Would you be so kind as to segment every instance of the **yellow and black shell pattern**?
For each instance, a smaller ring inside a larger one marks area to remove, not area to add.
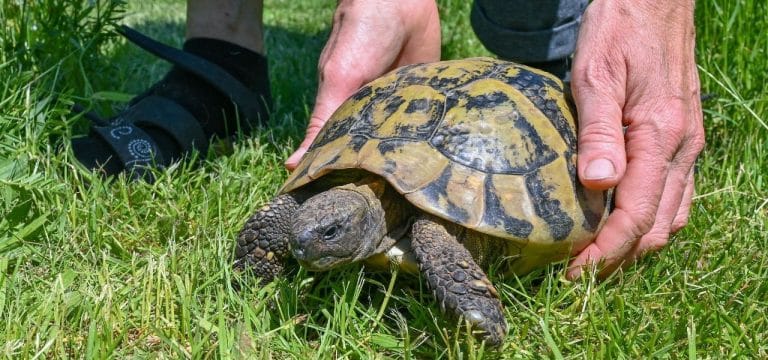
[[[561,81],[550,74],[517,64],[488,58],[475,58],[407,66],[396,70],[364,86],[346,101],[327,122],[296,169],[283,186],[282,192],[291,191],[337,170],[359,169],[382,176],[409,201],[422,210],[482,233],[515,242],[513,247],[523,251],[514,255],[561,253],[560,258],[587,245],[607,217],[608,193],[583,189],[576,176],[576,122]]]

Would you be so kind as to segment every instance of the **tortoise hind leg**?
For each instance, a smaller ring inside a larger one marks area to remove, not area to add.
[[[262,283],[269,283],[282,272],[286,261],[290,255],[291,222],[300,204],[295,195],[291,194],[283,194],[276,197],[270,202],[249,218],[238,236],[235,254],[235,269],[241,269],[250,268],[254,274],[262,279]]]
[[[429,216],[423,216],[414,223],[412,233],[412,247],[422,273],[444,311],[469,321],[474,327],[483,331],[482,338],[491,346],[499,346],[505,337],[507,328],[498,294],[484,272],[476,263],[467,249],[457,241],[456,234],[463,230],[460,226]]]

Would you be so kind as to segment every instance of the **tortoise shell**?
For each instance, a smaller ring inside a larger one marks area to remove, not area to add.
[[[548,73],[513,63],[486,58],[477,58],[406,66],[390,73],[364,86],[346,101],[327,122],[296,169],[286,181],[280,192],[289,192],[341,169],[360,169],[383,177],[406,199],[420,209],[479,232],[510,241],[522,256],[536,254],[542,262],[561,258],[584,247],[593,238],[607,216],[609,195],[605,192],[588,190],[580,185],[576,173],[576,122],[561,81]]]

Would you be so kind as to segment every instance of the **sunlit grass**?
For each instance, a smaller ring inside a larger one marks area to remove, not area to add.
[[[699,161],[698,188],[690,223],[665,250],[602,283],[589,276],[573,284],[564,280],[562,267],[553,266],[519,278],[493,279],[501,292],[511,332],[501,351],[489,351],[457,325],[443,318],[424,284],[403,275],[365,273],[353,266],[327,274],[313,274],[301,270],[264,288],[230,270],[234,238],[246,218],[273,195],[287,174],[281,163],[299,141],[314,97],[317,59],[328,32],[335,1],[267,1],[265,16],[275,110],[269,132],[242,139],[222,155],[198,154],[201,166],[184,163],[157,174],[156,184],[132,183],[120,178],[108,183],[78,172],[66,152],[69,136],[85,132],[86,122],[68,115],[72,102],[91,104],[102,113],[114,112],[121,104],[93,100],[101,92],[137,94],[162,76],[168,66],[129,45],[108,31],[117,19],[177,47],[182,43],[184,4],[178,1],[130,2],[124,14],[104,2],[79,0],[46,0],[24,8],[19,1],[3,2],[0,8],[0,312],[0,354],[8,358],[242,357],[249,358],[545,358],[768,357],[768,255],[768,177],[767,119],[768,19],[765,1],[697,1],[698,53],[703,92],[717,95],[704,105],[708,144]],[[443,57],[454,58],[487,54],[473,35],[468,21],[469,1],[440,0],[444,34]],[[232,283],[245,284],[237,292]]]

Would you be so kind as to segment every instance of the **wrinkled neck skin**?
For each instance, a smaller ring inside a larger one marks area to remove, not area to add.
[[[311,270],[322,271],[353,262],[361,261],[386,251],[397,241],[392,236],[401,237],[407,229],[408,219],[411,215],[406,209],[409,205],[404,201],[400,201],[397,195],[390,193],[395,191],[384,180],[371,176],[357,182],[335,187],[311,197],[302,204],[293,223],[292,251],[296,259],[304,266]]]

